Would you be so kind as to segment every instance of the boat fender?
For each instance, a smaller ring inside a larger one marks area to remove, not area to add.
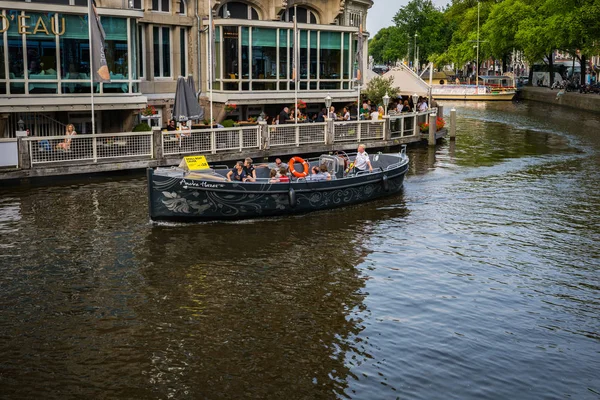
[[[289,199],[289,203],[292,208],[295,208],[297,204],[297,200],[295,190],[292,188],[290,188],[288,194]]]
[[[387,175],[383,175],[382,179],[382,183],[384,191],[388,192],[389,190],[389,183]]]
[[[297,178],[302,178],[308,176],[309,172],[309,163],[302,158],[298,156],[293,156],[290,160],[288,164],[289,171]],[[303,172],[299,172],[295,170],[294,165],[295,161],[303,165]]]

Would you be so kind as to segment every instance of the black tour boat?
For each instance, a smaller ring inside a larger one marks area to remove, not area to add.
[[[327,209],[364,202],[397,193],[401,190],[404,177],[408,169],[408,158],[405,145],[399,154],[375,154],[369,155],[374,172],[360,172],[347,171],[355,156],[346,154],[322,155],[318,158],[302,160],[291,168],[297,177],[291,177],[289,182],[271,183],[269,178],[270,168],[257,166],[257,182],[231,182],[225,177],[230,170],[227,166],[216,166],[206,169],[191,171],[180,167],[148,169],[147,173],[150,219],[156,221],[180,221],[185,222],[219,220],[232,220],[293,214]],[[312,180],[308,177],[302,177],[310,167],[326,164],[332,180]]]

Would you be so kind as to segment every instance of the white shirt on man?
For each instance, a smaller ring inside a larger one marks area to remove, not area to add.
[[[423,101],[420,106],[419,109],[420,112],[423,112],[428,110],[428,106],[426,101]]]
[[[377,111],[373,111],[371,114],[371,120],[379,120],[379,112]]]
[[[354,164],[355,168],[361,170],[367,170],[368,168],[368,164],[370,160],[369,156],[366,151],[362,152],[358,152],[355,159]]]

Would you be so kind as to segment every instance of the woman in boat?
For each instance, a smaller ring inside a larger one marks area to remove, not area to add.
[[[280,180],[278,176],[277,177],[278,173],[277,170],[273,169],[271,169],[270,172],[270,183],[276,183],[280,182]]]
[[[227,181],[245,182],[246,180],[246,174],[243,167],[243,163],[242,161],[238,161],[233,169],[230,170],[227,175]]]

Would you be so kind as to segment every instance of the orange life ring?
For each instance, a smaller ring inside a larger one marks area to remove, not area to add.
[[[308,176],[309,170],[309,163],[302,158],[297,156],[294,157],[292,157],[289,161],[289,169],[292,174],[297,178],[302,178]],[[294,165],[295,161],[303,165],[304,170],[303,172],[299,172],[295,170]]]

